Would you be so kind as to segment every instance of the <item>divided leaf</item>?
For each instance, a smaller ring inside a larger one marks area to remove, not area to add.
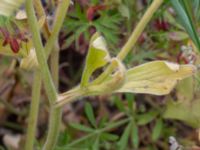
[[[25,0],[0,0],[0,15],[7,16],[13,15],[11,14],[18,9],[22,4],[24,1]]]
[[[81,84],[81,86],[85,86],[87,85],[92,74],[95,70],[99,68],[104,66],[105,65],[110,61],[110,57],[107,48],[106,43],[104,39],[99,33],[95,33],[92,37],[90,43],[88,52],[86,60],[86,62],[84,70],[82,77]]]
[[[140,93],[144,93],[158,95],[163,95],[167,94],[173,89],[177,82],[177,81],[185,78],[190,76],[194,74],[196,70],[195,66],[191,65],[180,65],[173,63],[172,63],[165,61],[152,61],[154,62],[147,63],[133,68],[128,70],[126,75],[126,79],[125,83],[122,88],[116,91],[117,92],[125,92]]]

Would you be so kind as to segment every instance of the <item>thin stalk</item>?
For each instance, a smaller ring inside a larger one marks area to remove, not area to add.
[[[34,75],[33,87],[32,92],[32,98],[31,102],[29,118],[28,122],[28,126],[26,139],[25,150],[33,150],[35,138],[35,136],[37,125],[37,118],[39,110],[40,98],[41,83],[42,81],[41,75],[39,71],[36,71]]]
[[[33,3],[34,3],[34,7],[36,10],[37,14],[39,18],[46,16],[46,14],[42,4],[41,0],[34,0]],[[47,23],[47,19],[46,18],[43,26],[42,29],[43,34],[45,38],[46,39],[51,35],[48,22]]]
[[[35,48],[38,61],[40,70],[41,70],[42,78],[44,82],[45,89],[50,103],[50,111],[51,111],[50,115],[54,117],[50,117],[50,121],[48,134],[47,139],[43,148],[45,150],[53,150],[57,141],[58,136],[59,132],[59,126],[61,118],[61,109],[59,108],[54,109],[52,106],[53,106],[53,104],[57,99],[57,92],[52,79],[51,76],[46,59],[45,52],[43,47],[42,42],[40,35],[39,29],[36,18],[35,13],[33,6],[33,1],[31,0],[26,0],[26,11],[27,13],[29,26],[32,33],[33,43]]]
[[[28,17],[28,21],[29,25],[32,35],[33,43],[35,48],[38,61],[40,70],[41,70],[42,77],[44,81],[44,85],[46,90],[47,95],[51,104],[56,101],[57,97],[57,93],[53,83],[46,59],[46,58],[40,35],[39,28],[37,22],[36,15],[35,17],[35,12],[33,6],[33,1],[31,0],[27,0],[26,3],[26,9]]]
[[[56,18],[54,22],[52,33],[50,37],[48,39],[47,43],[45,47],[45,50],[47,58],[50,55],[50,64],[52,76],[56,89],[58,90],[59,74],[59,50],[58,39],[58,35],[63,23],[67,10],[69,6],[69,0],[63,0],[59,5],[56,12]],[[49,127],[51,130],[49,130],[46,143],[45,144],[43,148],[43,150],[48,150],[53,149],[52,146],[52,142],[53,144],[55,140],[55,136],[58,136],[59,127],[60,127],[62,113],[61,108],[56,108],[52,106],[50,114],[50,118]],[[52,47],[54,47],[53,51],[51,51],[52,49]]]
[[[135,45],[136,42],[146,26],[149,22],[153,15],[157,10],[163,2],[163,0],[154,0],[143,16],[134,30],[128,40],[122,48],[117,57],[119,60],[123,60],[132,49]],[[114,68],[113,68],[110,64],[105,71],[95,80],[94,79],[93,84],[97,84],[102,82],[105,78],[106,77],[112,72]]]
[[[153,15],[157,10],[160,6],[162,4],[163,0],[154,0],[143,16],[142,19],[141,19],[133,32],[126,43],[121,50],[117,56],[118,59],[123,60],[132,49],[137,41],[139,37],[143,31],[145,27],[146,27]]]
[[[56,145],[59,133],[60,126],[61,122],[61,118],[62,114],[61,108],[56,108],[52,106],[50,112],[49,128],[47,138],[42,150],[54,150],[55,145]]]
[[[54,22],[53,27],[51,34],[51,35],[48,40],[45,46],[45,51],[47,58],[48,58],[55,43],[56,40],[57,42],[58,35],[63,24],[66,14],[66,13],[68,9],[70,4],[70,0],[63,0],[59,2],[58,8],[57,8]]]
[[[59,77],[59,46],[57,41],[54,45],[54,49],[52,51],[50,55],[50,68],[52,76],[53,81],[55,86],[58,92]]]
[[[55,135],[58,135],[58,131],[60,126],[62,114],[61,108],[54,108],[54,106],[53,105],[50,111],[50,117],[49,124],[49,128],[53,130],[49,130],[47,137],[47,139],[45,144],[43,148],[43,150],[50,150],[52,145],[50,144],[53,143],[55,139]],[[59,46],[57,41],[54,45],[54,49],[51,54],[50,57],[50,65],[52,77],[53,81],[57,91],[58,91],[59,75]]]

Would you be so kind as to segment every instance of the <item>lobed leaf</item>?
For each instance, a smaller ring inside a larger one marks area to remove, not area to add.
[[[196,70],[196,67],[192,65],[180,65],[173,63],[172,63],[165,61],[155,61],[148,63],[132,68],[127,71],[125,84],[123,85],[121,89],[120,89],[115,92],[125,92],[140,93],[144,93],[158,95],[164,95],[169,93],[174,87],[178,81],[179,80],[183,79],[190,76],[194,74]]]

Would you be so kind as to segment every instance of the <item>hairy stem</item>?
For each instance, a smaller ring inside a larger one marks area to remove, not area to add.
[[[136,42],[146,26],[149,22],[153,15],[157,10],[163,2],[163,0],[154,0],[143,16],[134,30],[128,40],[122,48],[118,55],[117,56],[118,59],[123,60],[132,49],[135,45]],[[98,84],[102,82],[105,78],[106,77],[112,72],[114,68],[111,65],[107,67],[107,68],[97,79],[93,81],[93,84]]]
[[[57,90],[58,90],[59,78],[59,46],[57,41],[54,45],[54,48],[51,53],[50,58],[50,68],[54,84]]]
[[[35,48],[38,61],[40,70],[41,70],[42,78],[44,82],[45,89],[50,103],[50,111],[51,111],[50,115],[54,116],[50,118],[50,121],[48,134],[46,142],[43,149],[46,150],[50,150],[54,149],[55,145],[56,144],[59,131],[59,126],[61,115],[60,116],[61,112],[60,107],[59,109],[55,109],[52,107],[57,98],[57,92],[53,82],[51,76],[46,59],[45,52],[42,43],[40,35],[39,27],[38,27],[34,9],[33,6],[33,1],[31,0],[27,0],[26,3],[26,11],[27,13],[29,26],[32,34],[33,42]]]
[[[36,0],[32,1],[34,2],[34,7],[36,10],[38,17],[40,18],[45,16],[46,17],[46,14],[44,8],[43,8],[41,0]],[[47,20],[46,18],[44,23],[44,24],[42,28],[42,32],[46,40],[50,35],[51,35],[49,27]]]
[[[26,139],[25,150],[33,150],[35,138],[35,136],[37,125],[37,120],[39,108],[40,100],[40,93],[42,78],[41,80],[41,75],[39,71],[36,71],[34,75],[34,78],[32,92],[32,98],[31,102],[29,118],[28,122],[28,126]]]
[[[47,58],[49,56],[54,45],[56,40],[57,40],[58,36],[59,33],[64,21],[66,14],[66,13],[68,9],[70,4],[70,0],[63,0],[59,2],[58,8],[57,8],[54,22],[53,27],[51,34],[51,35],[48,40],[45,46],[45,50]]]
[[[27,0],[26,3],[26,9],[28,17],[28,21],[30,29],[32,34],[33,42],[35,48],[38,61],[44,83],[44,84],[46,91],[48,97],[51,104],[56,101],[57,97],[57,94],[56,89],[54,86],[50,73],[46,59],[46,58],[40,35],[39,28],[37,24],[37,20],[36,18],[32,0]]]
[[[52,129],[48,131],[47,139],[45,144],[43,148],[43,150],[50,150],[52,147],[51,143],[54,143],[55,137],[56,136],[58,136],[62,113],[61,108],[56,108],[53,106],[52,105],[50,112],[49,129]],[[54,45],[54,49],[51,54],[50,57],[50,64],[51,72],[54,84],[57,90],[58,90],[59,76],[59,47],[57,41]]]

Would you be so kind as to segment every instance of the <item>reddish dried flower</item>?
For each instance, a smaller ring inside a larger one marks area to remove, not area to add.
[[[10,40],[10,46],[11,48],[14,53],[18,53],[18,52],[20,48],[20,46],[17,40],[18,39],[13,39],[15,38],[11,39]]]
[[[18,32],[17,37],[18,39],[25,42],[28,42],[28,39],[23,35],[25,34],[19,33]]]
[[[0,28],[0,31],[5,38],[8,38],[10,36],[9,31],[3,28]]]
[[[100,10],[105,10],[107,7],[104,5],[98,5],[96,6],[91,6],[88,8],[86,13],[87,17],[88,20],[91,21],[95,18],[96,12]]]
[[[161,19],[157,19],[156,21],[155,19],[154,26],[157,30],[161,30],[165,31],[169,30],[169,23],[168,22]]]
[[[7,29],[1,28],[0,27],[0,32],[2,33],[4,40],[2,45],[5,46],[8,44],[9,44],[11,49],[14,53],[19,53],[17,52],[21,49],[20,48],[21,41],[28,42],[28,39],[23,35],[25,34],[19,33],[13,37],[11,37],[9,31]]]

